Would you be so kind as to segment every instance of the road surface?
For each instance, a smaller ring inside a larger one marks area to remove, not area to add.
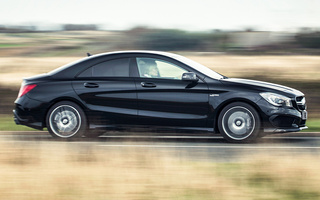
[[[82,148],[95,148],[102,149],[107,154],[109,150],[122,150],[126,149],[143,151],[145,149],[152,149],[156,151],[169,153],[174,156],[186,158],[193,160],[232,162],[262,155],[278,156],[319,155],[320,151],[320,133],[310,133],[304,132],[269,135],[253,143],[245,144],[237,144],[227,143],[221,136],[215,135],[202,135],[198,136],[194,135],[173,135],[169,133],[162,134],[136,133],[109,133],[94,139],[90,138],[83,138],[68,140],[69,141],[52,138],[48,133],[43,131],[27,132],[12,132],[0,131],[0,142],[5,143],[13,143],[17,146],[26,145],[48,145],[56,143],[66,143],[71,146]]]

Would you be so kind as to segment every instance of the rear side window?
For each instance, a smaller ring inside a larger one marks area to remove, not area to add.
[[[120,58],[122,59],[107,60],[109,61],[102,62],[93,66],[86,70],[81,73],[78,77],[129,77],[129,58]]]

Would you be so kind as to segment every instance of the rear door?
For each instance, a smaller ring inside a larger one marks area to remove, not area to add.
[[[78,75],[75,81],[73,81],[73,86],[75,91],[87,107],[88,109],[90,123],[99,126],[107,126],[117,124],[134,124],[137,117],[137,97],[134,79],[131,75],[130,63],[133,61],[130,57],[120,57],[122,58],[111,59],[107,59],[90,67]]]
[[[137,91],[138,108],[139,124],[146,125],[184,127],[205,127],[206,125],[209,110],[208,97],[208,86],[204,81],[200,80],[198,82],[182,81],[182,73],[190,71],[190,70],[176,62],[162,58],[142,56],[140,57],[136,56],[136,67],[138,76],[135,80]]]

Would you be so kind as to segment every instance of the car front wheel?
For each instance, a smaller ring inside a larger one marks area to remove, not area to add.
[[[235,142],[239,143],[244,142],[249,142],[254,140],[258,137],[260,130],[261,123],[259,115],[257,111],[250,105],[246,103],[242,102],[235,102],[230,104],[223,108],[219,116],[218,121],[218,127],[220,132],[225,139],[230,142]]]
[[[86,117],[82,109],[76,104],[72,102],[67,101],[63,101],[57,103],[50,108],[47,114],[46,121],[47,127],[50,134],[54,137],[64,138],[81,137],[85,132],[87,128],[87,124]]]

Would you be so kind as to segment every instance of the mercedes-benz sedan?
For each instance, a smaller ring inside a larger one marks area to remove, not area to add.
[[[113,52],[90,56],[66,65],[48,73],[24,79],[18,97],[15,102],[14,118],[16,123],[39,129],[47,128],[50,134],[55,137],[66,138],[86,136],[91,137],[99,136],[107,130],[114,129],[130,130],[136,128],[155,130],[190,130],[200,132],[220,133],[227,140],[233,142],[247,142],[263,136],[268,132],[290,132],[304,129],[307,117],[305,96],[300,91],[287,87],[270,83],[243,79],[228,78],[200,64],[182,56],[170,53],[149,51],[127,51],[123,52]]]

